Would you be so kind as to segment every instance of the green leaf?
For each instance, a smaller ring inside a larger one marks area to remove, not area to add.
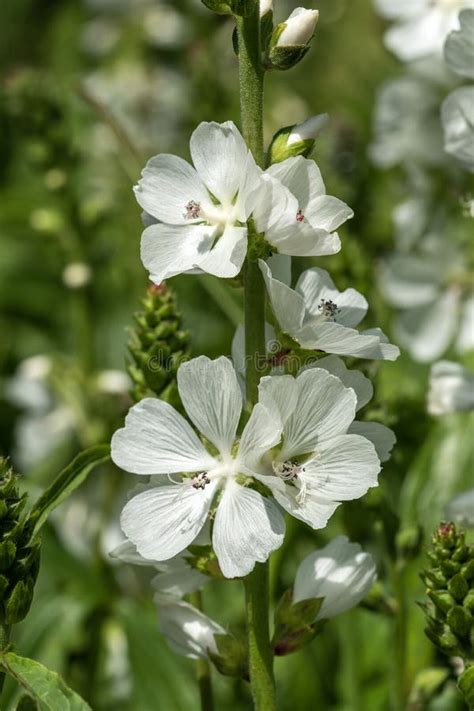
[[[109,460],[110,456],[110,445],[95,445],[81,453],[66,467],[62,471],[37,501],[31,509],[28,520],[32,528],[31,540],[33,539],[46,521],[50,513],[66,499],[87,477],[96,466]]]
[[[30,696],[25,694],[21,696],[16,707],[16,711],[38,711],[38,706],[35,700]]]
[[[36,661],[9,652],[0,656],[0,668],[10,676],[37,702],[39,711],[91,711],[90,706],[77,694],[69,688],[58,674],[48,669]]]
[[[467,668],[459,678],[458,681],[458,686],[464,697],[470,709],[474,706],[474,666],[472,666]]]

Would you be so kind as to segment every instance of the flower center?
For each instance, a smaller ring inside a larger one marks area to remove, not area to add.
[[[272,466],[274,473],[285,481],[292,482],[296,481],[301,474],[305,472],[304,466],[298,465],[297,463],[290,460],[283,462],[273,462]]]
[[[192,487],[196,489],[203,489],[211,482],[206,472],[201,472],[192,478]]]
[[[300,223],[304,221],[305,217],[301,209],[298,209],[297,213],[296,214],[296,221]]]
[[[201,203],[191,200],[185,205],[185,211],[182,215],[187,219],[196,219],[200,217],[201,211]]]
[[[318,310],[320,311],[323,316],[329,319],[335,320],[335,315],[341,311],[337,306],[337,304],[331,300],[326,300],[322,298],[318,306]]]

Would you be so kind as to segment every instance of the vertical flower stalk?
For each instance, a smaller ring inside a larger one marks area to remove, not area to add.
[[[271,711],[277,707],[273,671],[273,654],[270,642],[269,627],[269,601],[268,564],[257,563],[253,571],[245,578],[246,606],[250,680],[255,709],[259,711]],[[243,136],[258,165],[262,167],[264,162],[263,145],[263,95],[264,73],[261,60],[261,47],[259,1],[255,0],[251,14],[236,18],[238,37],[241,120]],[[265,289],[253,243],[253,235],[249,230],[249,244],[244,269],[246,388],[247,408],[250,412],[258,397],[259,367],[265,358]]]

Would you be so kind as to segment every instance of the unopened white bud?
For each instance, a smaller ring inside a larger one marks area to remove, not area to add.
[[[329,121],[329,115],[326,113],[310,117],[305,121],[293,127],[287,139],[287,145],[290,146],[297,143],[309,140],[315,140],[324,127]]]
[[[86,263],[80,262],[72,262],[65,267],[62,276],[64,284],[71,289],[78,289],[84,287],[90,282],[92,274],[91,268]]]
[[[273,0],[260,0],[260,17],[264,17],[268,12],[273,11]]]
[[[218,654],[218,649],[215,640],[215,635],[225,634],[225,630],[211,619],[187,603],[170,596],[156,595],[155,600],[159,613],[160,631],[165,637],[170,647],[175,653],[191,658],[207,658],[209,651],[214,654]]]
[[[319,17],[319,10],[310,10],[300,7],[295,9],[284,23],[285,26],[278,38],[277,43],[277,47],[297,46],[307,45],[313,34]]]

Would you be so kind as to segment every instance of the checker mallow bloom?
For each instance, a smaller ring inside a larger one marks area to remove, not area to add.
[[[327,195],[320,171],[315,162],[300,156],[295,156],[270,166],[263,175],[263,182],[259,191],[259,199],[255,207],[253,218],[257,232],[265,234],[265,239],[277,253],[295,256],[317,256],[339,252],[341,244],[336,231],[345,221],[353,216],[353,211],[343,202],[335,197]]]
[[[143,557],[157,561],[171,559],[193,542],[205,523],[216,495],[220,497],[213,523],[212,542],[223,574],[227,577],[244,576],[252,570],[256,561],[264,562],[271,552],[282,544],[284,532],[283,516],[273,500],[244,484],[250,483],[244,472],[251,472],[263,454],[281,440],[281,424],[262,404],[256,404],[237,445],[236,435],[243,404],[242,395],[235,372],[230,361],[222,356],[214,361],[202,356],[181,365],[178,374],[178,389],[187,415],[209,444],[205,446],[187,421],[168,404],[157,399],[147,398],[131,408],[123,429],[116,432],[112,440],[112,458],[119,467],[136,474],[147,475],[161,474],[169,477],[162,486],[153,486],[135,496],[126,504],[121,517],[121,525],[125,534]]]
[[[184,272],[202,271],[221,277],[230,278],[239,273],[246,255],[247,243],[247,231],[246,222],[252,212],[261,176],[253,158],[236,126],[229,121],[224,123],[202,122],[191,135],[190,150],[194,166],[177,156],[162,153],[149,160],[135,189],[136,199],[145,212],[145,222],[147,226],[142,235],[141,256],[153,282],[158,284],[165,279]]]
[[[358,292],[350,287],[341,293],[337,290],[327,272],[318,268],[308,269],[301,275],[294,290],[280,280],[274,278],[268,264],[261,260],[260,265],[265,281],[269,297],[274,314],[282,331],[293,339],[304,349],[323,351],[329,353],[365,358],[395,360],[399,354],[399,348],[386,342],[386,338],[380,329],[369,329],[359,333],[355,328],[365,316],[368,308],[367,300]]]

